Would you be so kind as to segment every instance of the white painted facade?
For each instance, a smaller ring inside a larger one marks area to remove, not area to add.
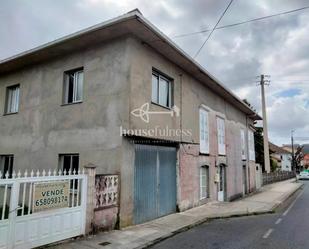
[[[280,154],[281,160],[281,170],[284,171],[292,171],[291,155],[289,154]]]

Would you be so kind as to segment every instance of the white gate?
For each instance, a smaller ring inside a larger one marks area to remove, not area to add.
[[[0,249],[26,249],[44,245],[54,242],[84,234],[85,232],[87,184],[87,175],[80,172],[46,172],[43,170],[41,174],[38,170],[35,174],[33,170],[28,177],[27,170],[22,177],[20,171],[16,176],[14,172],[11,176],[7,173],[3,177],[0,171]]]

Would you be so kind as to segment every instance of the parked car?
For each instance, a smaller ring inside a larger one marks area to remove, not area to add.
[[[299,176],[298,174],[298,179],[309,179],[309,170],[305,170],[304,171],[300,172]]]

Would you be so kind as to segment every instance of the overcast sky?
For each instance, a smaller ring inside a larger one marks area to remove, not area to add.
[[[309,137],[309,9],[302,11],[235,27],[215,31],[197,58],[198,62],[241,98],[246,98],[260,113],[260,90],[256,83],[256,77],[262,73],[271,75],[271,85],[266,88],[267,94],[267,106],[270,140],[278,144],[289,143],[291,128],[296,130],[295,137]],[[230,0],[173,0],[169,1],[157,0],[153,1],[129,0],[63,0],[59,1],[51,0],[2,0],[0,7],[0,60],[15,54],[61,37],[68,34],[120,15],[125,13],[135,8],[139,8],[143,15],[167,35],[171,37],[179,46],[193,57],[209,33],[200,34],[179,38],[172,38],[176,35],[208,29],[213,27]],[[309,5],[309,0],[257,0],[253,1],[243,0],[235,0],[222,20],[219,26],[295,9]]]

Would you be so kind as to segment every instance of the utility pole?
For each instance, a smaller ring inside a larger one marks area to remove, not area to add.
[[[264,161],[265,171],[268,173],[270,173],[270,166],[269,149],[268,132],[267,123],[266,106],[265,95],[265,91],[264,87],[265,85],[269,85],[270,80],[266,80],[264,79],[271,76],[263,75],[263,73],[260,77],[261,92],[262,101],[262,105],[263,123],[263,133],[264,151]]]
[[[292,153],[292,169],[295,173],[296,172],[295,161],[294,146],[294,140],[293,133],[294,135],[294,130],[292,130],[291,133],[291,139]]]

